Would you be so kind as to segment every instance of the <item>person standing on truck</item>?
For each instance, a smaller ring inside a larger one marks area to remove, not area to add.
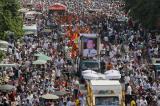
[[[87,45],[87,48],[83,50],[83,56],[86,57],[93,57],[97,55],[97,50],[95,48],[95,44],[93,40],[92,39],[88,39],[87,42],[86,47]]]

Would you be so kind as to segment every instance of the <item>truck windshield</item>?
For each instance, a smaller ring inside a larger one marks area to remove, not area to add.
[[[96,106],[119,106],[119,101],[118,97],[96,97],[95,100]]]
[[[99,66],[98,62],[94,62],[88,61],[89,62],[86,61],[81,63],[81,68],[84,70],[90,69],[94,70],[98,70],[99,68]]]

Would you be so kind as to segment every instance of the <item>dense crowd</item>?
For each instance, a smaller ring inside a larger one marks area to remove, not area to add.
[[[38,36],[30,35],[25,35],[20,43],[11,36],[10,36],[8,40],[10,44],[8,48],[7,54],[7,58],[2,63],[16,63],[17,65],[11,68],[1,68],[1,72],[0,76],[4,79],[3,84],[12,84],[15,88],[10,92],[0,92],[0,102],[5,106],[72,106],[86,106],[85,101],[85,95],[80,92],[79,85],[80,85],[79,78],[75,75],[76,71],[74,67],[74,60],[70,59],[73,61],[73,64],[66,58],[64,50],[65,45],[63,41],[62,37],[58,32],[62,29],[52,29],[51,32],[41,32],[48,22],[48,18],[44,17],[38,19]],[[122,76],[120,82],[124,83],[126,96],[125,100],[126,104],[135,103],[139,106],[160,106],[160,87],[159,76],[154,68],[152,68],[152,58],[156,57],[160,57],[160,46],[156,40],[156,35],[157,34],[145,31],[141,25],[136,25],[129,21],[128,20],[123,12],[120,11],[121,4],[118,2],[113,2],[95,1],[91,7],[99,9],[100,6],[104,10],[109,10],[105,14],[93,13],[88,13],[86,17],[80,17],[79,20],[83,24],[91,27],[91,33],[98,33],[101,35],[102,45],[101,49],[105,50],[105,54],[101,56],[101,59],[105,64],[104,70],[108,70],[113,69],[119,70]],[[52,58],[46,64],[40,65],[36,65],[32,63],[38,58],[34,55],[38,53],[42,53]],[[59,95],[59,100],[52,101],[41,98],[44,94],[52,93],[53,94],[58,91],[65,93],[63,95]],[[71,68],[67,69],[69,64]]]

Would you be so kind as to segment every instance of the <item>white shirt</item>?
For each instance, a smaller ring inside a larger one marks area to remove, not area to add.
[[[132,93],[132,89],[130,85],[127,87],[127,94],[131,95]]]
[[[93,57],[97,55],[97,50],[93,49],[84,49],[83,52],[83,56],[86,57]]]
[[[129,83],[130,82],[130,78],[131,77],[127,76],[125,78],[125,84]]]
[[[66,106],[71,106],[71,101],[68,101]]]
[[[58,68],[56,71],[56,76],[59,77],[60,77],[61,73],[61,72]]]
[[[158,106],[160,106],[160,100],[157,101]]]
[[[137,106],[140,106],[140,100],[138,98],[136,101]]]
[[[19,61],[20,57],[18,52],[16,52],[15,56],[16,54],[16,59],[18,59]]]
[[[147,106],[147,101],[146,100],[142,100],[141,98],[140,102],[140,106]]]

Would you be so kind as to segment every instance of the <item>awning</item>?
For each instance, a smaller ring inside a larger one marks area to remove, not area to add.
[[[49,10],[58,11],[63,11],[67,10],[67,7],[64,5],[59,3],[55,3],[54,5],[48,7]]]
[[[19,66],[19,64],[0,64],[0,67],[14,67]]]
[[[37,60],[32,62],[34,63],[32,64],[36,64],[35,65],[39,64],[39,65],[47,63],[47,61],[43,60]]]
[[[7,84],[5,85],[1,85],[0,87],[0,91],[5,92],[12,91],[15,87],[13,85],[9,85]]]
[[[54,100],[59,99],[59,97],[55,95],[51,94],[46,94],[42,95],[42,98],[45,99],[50,100]]]
[[[28,12],[30,10],[27,8],[22,8],[18,10],[19,12],[24,13]]]
[[[38,25],[34,24],[29,26],[27,25],[23,25],[23,30],[26,31],[37,31],[37,26]]]
[[[29,11],[24,14],[26,15],[38,15],[43,14],[41,12],[33,11]]]

